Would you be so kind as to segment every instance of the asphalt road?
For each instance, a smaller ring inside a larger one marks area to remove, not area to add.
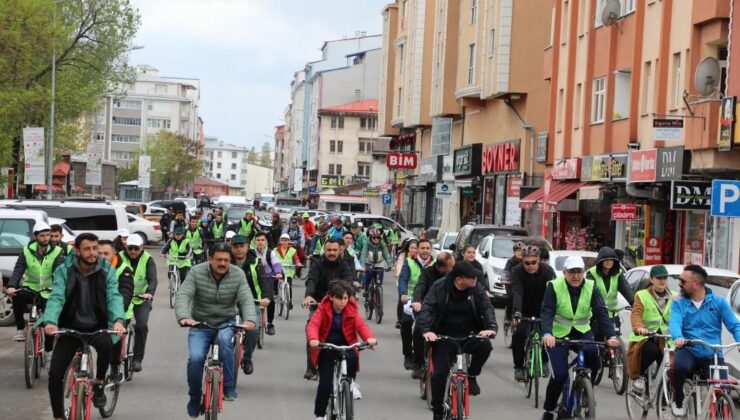
[[[307,311],[299,308],[292,312],[290,320],[279,319],[276,323],[277,335],[266,337],[265,349],[255,351],[255,373],[248,377],[241,373],[237,388],[239,400],[225,403],[221,419],[313,419],[313,403],[317,383],[302,378],[305,367],[304,345]],[[150,334],[143,371],[122,387],[114,419],[186,419],[187,390],[185,369],[187,358],[187,330],[178,327],[166,298],[165,268],[162,260],[156,256],[161,284],[150,320]],[[355,404],[357,419],[416,419],[431,418],[431,413],[418,395],[418,382],[411,379],[409,371],[403,371],[400,336],[394,327],[395,311],[393,306],[381,325],[370,324],[379,341],[378,349],[361,353],[361,371],[357,378],[364,398]],[[535,409],[532,401],[524,398],[523,387],[514,382],[510,350],[504,347],[502,337],[494,341],[494,350],[479,380],[482,391],[480,396],[472,398],[471,418],[524,419],[539,419],[542,409]],[[11,341],[14,328],[0,328],[0,419],[52,419],[47,390],[47,371],[43,372],[34,389],[27,390],[23,379],[22,344]],[[624,398],[615,394],[610,383],[605,380],[596,390],[598,419],[626,419]],[[395,302],[394,280],[386,278],[385,302]],[[304,296],[302,282],[296,282],[295,297]],[[497,318],[500,323],[504,313],[497,309]],[[155,256],[159,251],[153,247],[149,251]],[[92,418],[101,418],[96,411]],[[544,381],[540,388],[544,395]]]

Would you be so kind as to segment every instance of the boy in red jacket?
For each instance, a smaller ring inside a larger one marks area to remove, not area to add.
[[[359,312],[358,306],[354,298],[350,298],[352,290],[346,282],[340,281],[334,281],[329,284],[328,294],[320,303],[306,328],[307,339],[311,348],[311,359],[314,366],[318,365],[319,380],[315,404],[314,413],[318,420],[324,418],[332,388],[332,379],[334,359],[339,356],[333,352],[320,352],[318,348],[319,343],[329,343],[337,345],[351,345],[357,343],[358,335],[373,348],[377,345],[377,340]],[[347,362],[348,376],[354,380],[358,367],[358,352],[349,352],[347,356]],[[359,391],[353,381],[352,387],[356,400],[359,396]]]

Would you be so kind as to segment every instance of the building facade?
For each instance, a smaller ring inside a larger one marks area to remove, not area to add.
[[[275,154],[273,159],[274,175],[273,173],[274,184],[272,189],[275,194],[289,191],[289,180],[292,175],[290,169],[290,148],[286,146],[285,139],[286,125],[281,125],[276,127],[274,135],[274,144]]]
[[[247,187],[247,167],[249,154],[249,150],[245,147],[226,143],[214,137],[206,137],[205,140],[203,164],[203,176],[218,182],[224,183],[228,185],[231,192],[237,192],[237,195],[243,195]]]

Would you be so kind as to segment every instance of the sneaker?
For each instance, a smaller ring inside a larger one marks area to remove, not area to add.
[[[479,395],[481,391],[479,386],[477,383],[477,378],[473,376],[469,376],[468,381],[469,389],[469,393],[471,396],[475,396]]]
[[[395,327],[397,329],[401,329],[401,324],[400,320],[396,322]]]
[[[268,324],[266,331],[266,334],[269,335],[275,335],[275,328],[273,324]]]
[[[97,384],[93,384],[93,395],[92,400],[93,404],[96,408],[100,408],[105,406],[107,401],[104,391],[104,384],[100,383],[95,383]]]
[[[46,365],[50,364],[50,362],[52,358],[53,352],[51,351],[44,351],[44,364]]]
[[[525,369],[523,368],[515,368],[514,377],[515,381],[520,382],[525,382],[527,378],[527,373]]]
[[[253,373],[254,369],[253,363],[252,361],[248,359],[244,359],[242,362],[242,368],[243,372],[247,375],[251,375]]]
[[[413,369],[412,370],[412,374],[411,374],[413,379],[420,379],[422,376],[423,367],[422,367],[418,365],[414,365]]]
[[[407,370],[411,370],[413,367],[413,361],[411,357],[407,356],[405,356],[404,359],[404,369]]]
[[[115,383],[119,384],[124,381],[123,380],[123,375],[120,371],[120,364],[115,364],[117,365],[111,365],[110,370],[110,380]]]
[[[542,420],[555,420],[556,418],[556,414],[555,412],[551,412],[545,411],[542,416],[541,419]]]
[[[360,391],[360,387],[359,384],[353,381],[351,384],[351,389],[353,397],[354,400],[358,400],[362,398],[362,395]]]
[[[293,304],[292,302],[288,302],[288,308],[291,310],[293,310]]]
[[[642,376],[632,382],[632,387],[633,393],[637,394],[638,395],[642,395],[643,392],[645,387],[645,380]]]
[[[686,407],[678,407],[675,401],[671,403],[671,408],[673,416],[678,417],[686,417],[687,413],[687,411]]]
[[[235,390],[231,389],[233,390],[224,390],[224,394],[223,399],[226,401],[234,401],[238,399],[238,395]]]
[[[135,372],[141,372],[142,368],[142,361],[140,360],[133,360],[132,367],[132,371]]]
[[[24,342],[25,340],[25,334],[24,330],[20,329],[22,330],[17,330],[14,336],[13,335],[13,340],[17,342]]]
[[[317,378],[317,374],[316,370],[311,368],[307,368],[304,374],[304,379],[309,380],[314,380]]]
[[[187,412],[189,417],[192,418],[197,418],[200,414],[201,405],[200,400],[199,398],[195,399],[190,399],[187,405]]]

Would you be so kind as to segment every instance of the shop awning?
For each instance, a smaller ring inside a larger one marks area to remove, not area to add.
[[[34,185],[34,190],[37,191],[47,191],[48,188],[47,185],[37,184],[39,185]],[[65,191],[62,187],[54,184],[52,190],[56,192],[63,192]]]
[[[554,209],[560,202],[577,191],[590,182],[574,182],[552,181],[546,209],[550,210]],[[520,208],[525,209],[530,209],[534,208],[537,202],[542,202],[544,197],[544,187],[542,187],[520,200]]]
[[[345,195],[340,195],[320,194],[319,197],[319,202],[329,203],[352,204],[369,204],[368,197],[361,196]]]

